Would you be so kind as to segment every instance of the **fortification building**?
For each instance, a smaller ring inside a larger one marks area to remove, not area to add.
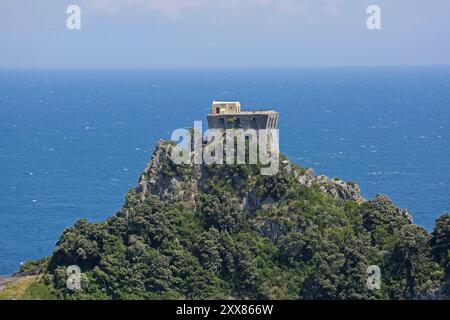
[[[257,130],[262,129],[278,129],[279,113],[273,110],[251,110],[245,111],[241,110],[241,106],[240,102],[230,102],[214,101],[211,108],[211,113],[207,115],[209,129],[253,129]]]

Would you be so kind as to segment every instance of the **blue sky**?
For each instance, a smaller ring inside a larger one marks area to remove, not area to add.
[[[333,66],[360,65],[397,65],[450,64],[450,0],[211,0],[0,0],[0,68],[197,68]],[[66,7],[71,4],[80,5],[82,12],[82,30],[71,31],[66,28]],[[366,8],[372,4],[380,5],[382,16],[382,31],[369,31],[366,26]]]

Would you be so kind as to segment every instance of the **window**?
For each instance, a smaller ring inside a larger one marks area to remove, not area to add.
[[[257,129],[258,129],[256,117],[252,117],[251,120],[251,127],[256,130]]]

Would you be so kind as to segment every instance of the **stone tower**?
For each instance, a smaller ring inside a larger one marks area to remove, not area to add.
[[[262,129],[275,129],[278,127],[279,113],[273,110],[260,110],[242,111],[240,102],[224,102],[214,101],[212,105],[211,112],[207,117],[208,121],[208,125],[210,129],[233,129],[231,128],[240,129],[253,129],[257,130]]]

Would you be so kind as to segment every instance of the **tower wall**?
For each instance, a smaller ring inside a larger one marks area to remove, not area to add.
[[[278,127],[278,123],[279,113],[272,111],[266,111],[260,112],[254,111],[256,112],[243,112],[235,114],[212,114],[208,115],[208,124],[209,128],[214,129],[231,129],[236,128],[249,129],[253,129],[257,130],[262,129],[269,129]]]

